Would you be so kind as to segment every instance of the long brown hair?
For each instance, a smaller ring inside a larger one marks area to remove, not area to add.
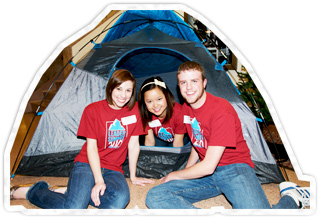
[[[154,83],[155,79],[159,81],[164,83],[162,79],[159,77],[153,77],[146,79],[141,86],[138,97],[139,109],[144,131],[149,121],[150,123],[152,119],[152,114],[147,108],[144,97],[145,92],[146,92],[153,89],[158,88],[162,91],[166,99],[167,103],[167,107],[165,119],[163,121],[164,124],[168,122],[169,122],[172,117],[173,113],[173,108],[175,103],[175,99],[173,95],[169,89],[167,87],[165,88]]]
[[[118,69],[120,70],[116,70],[111,76],[107,84],[106,91],[106,99],[110,106],[114,104],[112,98],[112,92],[115,88],[119,86],[126,81],[132,81],[133,83],[133,90],[132,95],[128,103],[126,104],[130,110],[134,107],[136,100],[135,101],[136,95],[136,81],[134,77],[130,71],[123,69]]]

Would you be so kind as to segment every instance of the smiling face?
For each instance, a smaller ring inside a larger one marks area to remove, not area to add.
[[[124,107],[129,101],[133,93],[133,82],[129,80],[130,81],[126,81],[121,84],[114,89],[113,90],[111,95],[113,103],[113,104],[109,106],[114,109],[120,109]]]
[[[150,112],[161,119],[164,119],[166,115],[167,106],[167,102],[164,94],[163,93],[158,87],[155,88],[144,93],[144,100],[147,108],[149,112]]]
[[[196,109],[200,107],[204,104],[206,97],[205,89],[207,82],[206,78],[203,81],[201,72],[197,70],[185,70],[180,72],[177,76],[178,80],[178,84],[180,89],[181,94],[185,100],[189,103],[192,108]]]

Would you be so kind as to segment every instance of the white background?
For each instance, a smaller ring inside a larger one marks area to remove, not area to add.
[[[283,127],[302,174],[314,176],[316,180],[319,173],[318,167],[319,127],[319,91],[318,87],[320,76],[319,64],[320,34],[319,28],[320,14],[320,3],[316,0],[270,0],[266,1],[246,0],[195,1],[177,0],[173,2],[183,4],[203,16],[219,29],[235,46],[251,66],[271,100]],[[27,1],[19,0],[1,1],[0,8],[0,22],[1,26],[0,43],[1,82],[0,89],[1,100],[0,131],[2,151],[4,151],[15,123],[20,124],[16,120],[21,103],[26,95],[29,99],[28,87],[35,85],[34,77],[61,43],[81,30],[90,23],[110,4],[128,3],[127,1],[87,0],[61,0],[49,1],[31,0]],[[17,212],[8,212],[2,207],[1,212],[6,216],[10,217],[22,214]],[[138,1],[137,3],[173,3],[171,1]]]

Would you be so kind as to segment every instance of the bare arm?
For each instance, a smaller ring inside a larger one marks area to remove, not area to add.
[[[144,186],[144,184],[149,183],[154,183],[154,181],[150,179],[148,179],[136,177],[136,169],[139,153],[140,153],[139,136],[131,136],[131,137],[128,144],[128,151],[129,165],[130,179],[133,184],[141,185]]]
[[[91,194],[91,198],[95,205],[98,206],[100,205],[100,201],[99,194],[102,195],[104,194],[106,187],[106,186],[103,179],[101,171],[100,158],[98,152],[97,144],[97,140],[93,139],[87,138],[87,155],[91,169],[92,170],[95,181],[95,185],[92,189]]]
[[[173,147],[180,147],[184,146],[183,142],[184,134],[175,134],[173,143]]]
[[[195,147],[192,147],[190,155],[187,163],[185,168],[188,168],[192,166],[197,163],[199,159],[199,155],[198,154],[194,148]]]
[[[172,180],[193,179],[198,178],[212,174],[215,170],[220,160],[225,149],[225,147],[221,146],[209,146],[207,150],[205,158],[202,161],[182,170],[172,172],[163,178],[161,180],[162,183],[167,182]]]
[[[145,135],[145,146],[155,146],[155,141],[154,134],[152,129],[150,129],[149,128],[148,133],[149,134]]]

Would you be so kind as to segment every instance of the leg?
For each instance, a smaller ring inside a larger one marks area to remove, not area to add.
[[[268,200],[264,192],[258,179],[255,174],[254,169],[246,164],[235,164],[222,167],[218,167],[215,172],[215,178],[219,187],[226,196],[229,201],[231,202],[234,209],[269,209],[271,208]],[[274,209],[297,209],[298,207],[293,198],[287,195],[284,195],[277,204],[272,207]]]
[[[226,197],[231,203],[234,209],[270,209],[270,205],[265,194],[257,177],[256,176],[253,168],[246,164],[231,164],[233,165],[222,166],[217,168],[214,174],[214,178],[218,186],[225,195]]]
[[[87,208],[90,198],[91,194],[91,190],[94,185],[94,180],[92,172],[89,164],[78,162],[75,165],[69,178],[68,187],[66,194],[57,193],[49,190],[49,185],[43,181],[37,183],[30,188],[26,195],[28,200],[35,205],[41,208],[50,209],[83,209]]]
[[[176,180],[165,183],[152,188],[148,193],[146,199],[146,205],[151,209],[196,209],[196,207],[192,205],[193,203],[213,197],[220,195],[221,193],[216,187],[213,183],[212,176],[208,176],[199,179],[185,180]]]
[[[103,209],[122,209],[126,207],[129,202],[130,198],[130,194],[128,185],[126,180],[123,174],[119,172],[111,170],[103,169],[102,170],[103,176],[105,183],[107,187],[103,196],[100,196],[100,199],[101,203],[99,207],[98,205],[98,208]],[[90,201],[90,205],[94,206],[94,204],[91,199]]]
[[[296,203],[293,198],[287,195],[283,196],[277,204],[272,207],[272,209],[298,209],[300,208]]]

